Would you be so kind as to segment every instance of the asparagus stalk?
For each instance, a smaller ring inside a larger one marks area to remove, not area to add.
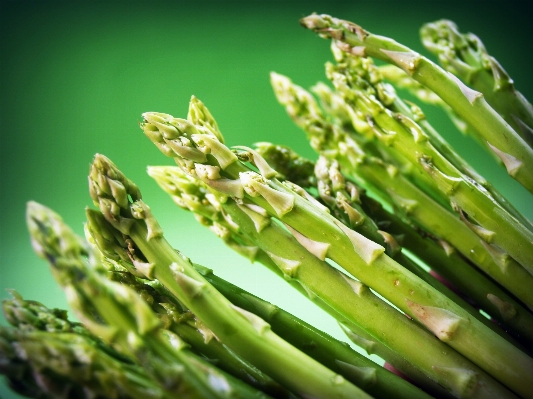
[[[493,246],[487,245],[463,223],[433,201],[400,173],[397,168],[371,156],[367,155],[345,130],[337,125],[328,122],[312,96],[302,88],[293,84],[289,79],[277,74],[271,74],[275,94],[294,121],[307,133],[311,145],[317,152],[338,160],[345,172],[379,196],[383,202],[395,207],[407,219],[411,220],[444,243],[448,243],[473,263],[509,290],[529,308],[533,310],[533,295],[530,288],[533,283],[533,276],[512,259]]]
[[[336,67],[329,63],[328,75],[347,103],[362,114],[357,125],[368,123],[368,127],[383,144],[400,152],[421,175],[434,179],[430,187],[439,190],[444,199],[448,199],[472,229],[484,240],[501,248],[526,268],[529,272],[533,274],[533,232],[519,222],[473,181],[459,170],[435,148],[425,135],[423,129],[413,120],[402,114],[390,112],[371,92],[372,83],[363,79],[364,73],[368,73],[369,66],[360,62],[341,63]]]
[[[395,65],[404,70],[416,80],[434,92],[446,102],[457,114],[474,128],[489,144],[492,150],[499,156],[506,168],[509,175],[518,181],[533,193],[533,174],[529,171],[533,170],[533,151],[526,143],[502,118],[497,112],[493,110],[480,93],[469,88],[453,75],[446,72],[428,59],[406,47],[386,37],[374,35],[357,25],[350,22],[333,18],[327,15],[318,15],[314,14],[304,18],[300,21],[303,26],[318,33],[323,37],[339,41],[347,52],[373,57]]]
[[[230,247],[251,260],[260,262],[282,278],[285,274],[265,251],[244,236],[243,231],[229,216],[223,208],[223,201],[215,202],[212,195],[204,184],[184,173],[181,169],[176,167],[161,166],[148,168],[149,175],[154,178],[160,187],[169,194],[175,203],[183,209],[193,212],[196,218],[202,221],[204,225],[211,226],[205,220],[207,214],[212,223],[221,223],[226,226],[228,234],[218,235],[226,242],[242,242],[243,238],[247,244],[230,245]],[[321,341],[319,337],[307,336],[307,340],[302,335],[314,329],[310,326],[302,330],[300,327],[304,321],[297,321],[297,328],[291,329],[290,324],[281,321],[286,318],[282,310],[266,312],[262,311],[259,315],[269,321],[274,332],[279,334],[285,339],[332,369],[338,369],[338,365],[332,366],[335,359],[360,367],[367,368],[371,367],[365,358],[361,359],[356,352],[353,358],[341,352],[347,348],[341,343],[339,349],[331,348],[324,352],[316,343]],[[385,359],[401,369],[414,380],[417,384],[430,392],[443,392],[441,388],[416,368],[410,365],[406,367],[407,362],[393,352],[389,350]],[[210,271],[204,274],[209,281],[231,301],[246,310],[256,313],[257,301],[251,301],[243,299],[251,297],[247,294],[239,295],[239,287],[233,287],[228,283],[220,284],[217,278]],[[314,303],[338,320],[346,319],[326,303],[316,293],[309,297],[309,290],[299,283],[294,278],[284,279],[303,295],[312,299]],[[291,164],[286,158],[293,154],[286,150],[274,156],[286,167],[285,171],[289,176],[296,170],[302,171],[302,165],[308,162],[296,163],[296,168],[291,171]],[[392,382],[387,382],[385,387],[381,387],[382,376],[375,381],[376,385],[365,389],[374,396],[381,397],[381,392],[387,396],[390,387],[397,384]],[[361,382],[358,376],[351,373],[345,374],[346,370],[339,369],[339,372],[356,384]],[[396,391],[395,395],[416,395],[409,389]],[[302,180],[313,168],[306,167],[306,174],[298,174]],[[262,225],[256,217],[254,227],[262,229]],[[332,359],[327,360],[328,353],[336,354]],[[259,309],[272,309],[264,305],[260,305]],[[242,250],[242,245],[248,250]],[[314,342],[308,346],[307,342]],[[320,358],[316,357],[318,351]],[[381,352],[377,354],[382,356]]]
[[[274,221],[259,225],[246,209],[246,203],[240,205],[228,198],[226,202],[220,203],[221,212],[225,213],[254,244],[271,257],[288,280],[299,281],[305,292],[311,299],[325,302],[329,306],[325,310],[340,320],[346,319],[361,326],[384,344],[399,353],[404,358],[416,366],[427,378],[439,382],[452,396],[467,392],[457,380],[444,378],[434,366],[469,370],[477,375],[480,381],[470,394],[482,397],[489,394],[481,387],[491,385],[490,391],[498,389],[487,375],[472,364],[437,340],[374,295],[364,286],[348,277],[318,258],[318,246],[311,253],[288,232]],[[179,174],[175,168],[166,167],[164,173],[160,170],[156,177],[160,185],[174,196],[179,192],[180,182],[187,179],[186,190],[192,181],[192,177],[186,178],[183,172]],[[189,209],[201,213],[202,204],[207,203],[203,197],[197,197],[194,205],[189,205]],[[408,391],[403,393],[410,397],[414,392]],[[421,358],[415,353],[425,353]],[[277,314],[269,306],[268,311]],[[179,179],[172,178],[179,175]],[[225,289],[223,294],[228,295]]]
[[[403,247],[413,253],[433,270],[453,285],[459,292],[464,294],[478,306],[489,314],[493,319],[498,321],[505,329],[509,329],[522,339],[531,343],[533,338],[533,315],[528,309],[493,281],[477,270],[450,246],[445,242],[440,241],[422,232],[403,222],[400,218],[384,209],[378,202],[367,199],[373,201],[371,214],[378,218],[385,225],[384,230],[393,235],[401,237]]]
[[[320,243],[326,250],[325,255],[367,285],[433,332],[439,338],[471,360],[494,377],[525,397],[533,392],[533,383],[528,388],[523,385],[533,371],[533,360],[475,319],[467,312],[384,254],[384,248],[351,230],[320,208],[299,196],[272,177],[275,173],[258,154],[254,158],[255,165],[263,175],[254,172],[238,160],[237,156],[210,134],[200,134],[201,129],[189,121],[158,113],[145,113],[141,127],[150,139],[168,156],[174,157],[181,167],[205,181],[210,187],[236,198],[246,198],[262,208],[270,215],[277,218],[308,239]]]
[[[456,24],[448,20],[441,20],[423,25],[419,33],[425,47],[434,54],[438,56],[439,61],[443,68],[457,76],[465,83],[483,94],[486,100],[522,138],[531,148],[533,144],[533,107],[521,93],[517,91],[511,78],[496,59],[489,54],[482,42],[476,35],[470,33],[464,34],[460,33]]]
[[[509,328],[517,335],[531,343],[533,339],[533,315],[523,306],[483,274],[479,273],[448,245],[436,241],[427,234],[423,235],[393,213],[386,211],[382,205],[368,196],[364,190],[345,177],[336,165],[327,175],[318,164],[322,163],[326,166],[325,158],[321,156],[317,162],[317,177],[332,181],[321,189],[317,187],[316,179],[301,177],[308,191],[312,188],[319,192],[324,202],[335,216],[345,224],[364,234],[351,220],[360,221],[360,217],[353,216],[354,210],[364,218],[375,221],[384,237],[387,237],[387,243],[376,241],[385,246],[389,252],[393,250],[392,256],[405,267],[404,261],[397,255],[402,253],[402,245],[457,288],[459,292],[465,295],[502,324],[505,328]],[[294,152],[286,148],[267,143],[259,143],[257,150],[276,170],[282,169],[291,174],[291,162],[296,161],[295,167],[304,164],[314,165],[311,161],[303,159]],[[340,189],[343,194],[336,200],[334,193]],[[412,272],[417,273],[408,267]]]
[[[234,306],[198,273],[187,258],[175,251],[164,238],[161,228],[142,199],[137,187],[126,178],[111,161],[101,155],[96,155],[90,171],[90,190],[93,200],[99,207],[109,223],[117,231],[127,236],[128,242],[134,243],[136,256],[144,258],[145,262],[142,269],[148,278],[155,277],[181,302],[194,313],[202,322],[208,326],[219,339],[236,353],[297,394],[305,396],[334,398],[355,397],[369,397],[365,393],[343,378],[301,352],[272,332],[268,324],[260,318]],[[202,158],[203,153],[194,149],[190,152],[195,159]],[[209,133],[209,137],[216,137]]]
[[[102,268],[98,255],[93,253],[88,246],[65,225],[59,216],[52,211],[37,203],[29,202],[27,213],[27,220],[34,250],[50,263],[54,276],[66,293],[69,304],[78,317],[91,332],[118,346],[121,350],[135,358],[160,385],[165,395],[169,397],[203,397],[224,398],[233,396],[242,397],[257,397],[257,391],[239,381],[231,378],[186,350],[185,345],[178,336],[162,329],[159,321],[142,298],[129,288],[110,281],[104,278],[87,265],[86,256],[95,269]]]

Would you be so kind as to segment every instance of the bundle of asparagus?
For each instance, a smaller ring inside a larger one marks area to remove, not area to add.
[[[422,101],[440,104],[463,130],[471,132],[517,181],[533,192],[532,108],[497,61],[488,54],[478,37],[460,34],[453,22],[441,21],[422,27],[425,47],[437,54],[445,70],[394,40],[372,34],[357,25],[325,15],[314,14],[300,20],[303,26],[330,40],[335,63],[326,63],[326,75],[332,84],[319,83],[308,92],[280,74],[270,74],[275,96],[307,136],[318,157],[315,162],[284,146],[262,142],[251,148],[241,146],[227,147],[215,118],[203,103],[193,96],[185,119],[158,112],[145,112],[140,128],[164,155],[173,158],[178,166],[149,166],[148,173],[178,206],[189,211],[237,253],[264,265],[334,318],[354,344],[386,360],[386,369],[302,320],[216,276],[212,270],[194,263],[169,244],[138,187],[109,159],[97,153],[89,171],[89,191],[96,209],[86,209],[85,238],[77,237],[55,212],[35,202],[28,203],[27,220],[34,250],[47,261],[80,323],[69,322],[65,312],[22,299],[15,291],[3,310],[13,327],[0,328],[0,368],[14,390],[31,397],[158,397],[403,398],[524,398],[533,396],[533,295],[533,225],[463,159],[428,122],[419,106],[401,98],[394,88],[407,89]],[[375,65],[374,59],[391,65]]]

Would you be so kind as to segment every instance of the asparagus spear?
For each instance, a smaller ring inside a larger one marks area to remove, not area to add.
[[[260,318],[234,306],[198,273],[187,258],[174,250],[165,239],[161,229],[147,205],[142,201],[140,193],[136,186],[125,177],[111,161],[101,155],[96,155],[89,176],[91,197],[112,227],[126,236],[128,241],[135,244],[135,255],[145,260],[142,270],[148,278],[155,277],[181,302],[197,315],[199,319],[210,328],[221,341],[239,355],[297,394],[305,396],[335,398],[369,396],[337,374],[302,353],[272,332],[268,324]],[[199,150],[192,149],[190,153],[195,159],[202,158]],[[209,137],[216,137],[210,133]]]
[[[167,156],[174,157],[179,165],[189,173],[196,175],[212,188],[236,198],[246,198],[262,208],[270,215],[279,219],[312,242],[327,249],[325,255],[415,319],[424,325],[449,345],[467,357],[494,377],[522,395],[533,393],[533,384],[526,388],[527,375],[533,373],[533,360],[468,314],[465,310],[425,283],[384,254],[384,248],[349,229],[322,209],[300,197],[275,179],[270,179],[275,173],[257,153],[253,160],[261,174],[254,172],[238,160],[237,156],[212,135],[200,133],[202,129],[189,121],[158,113],[145,113],[141,127],[147,135]]]
[[[463,119],[468,123],[488,142],[490,147],[498,156],[505,166],[509,175],[518,181],[531,192],[533,188],[533,176],[530,172],[533,165],[533,151],[515,131],[488,104],[484,99],[482,94],[469,88],[453,75],[446,72],[426,58],[406,47],[388,38],[371,34],[359,26],[347,21],[340,20],[326,15],[318,15],[314,14],[300,20],[303,26],[318,33],[323,37],[337,40],[345,44],[346,50],[354,54],[359,54],[373,57],[393,64],[403,69],[415,79],[433,91],[440,97]]]
[[[132,360],[104,342],[89,331],[80,323],[68,320],[67,311],[55,308],[51,309],[36,301],[24,300],[20,294],[14,290],[10,290],[12,298],[1,301],[4,315],[9,323],[20,330],[27,331],[43,331],[53,333],[70,333],[85,337],[88,343],[125,364],[133,364]]]
[[[124,352],[135,358],[151,377],[158,381],[165,396],[225,398],[233,396],[242,397],[258,397],[257,391],[237,380],[231,378],[186,350],[183,341],[177,336],[161,328],[160,322],[140,296],[128,287],[109,281],[93,270],[103,268],[98,257],[88,246],[65,225],[59,216],[52,211],[37,203],[29,202],[27,212],[27,220],[34,250],[50,263],[54,276],[65,292],[70,305],[78,317],[91,332],[118,346]],[[87,266],[87,256],[94,268]]]
[[[229,199],[220,205],[221,210],[231,217],[232,222],[239,226],[239,230],[250,238],[252,242],[271,257],[288,279],[299,281],[305,292],[311,299],[325,302],[329,308],[324,309],[340,320],[348,319],[352,323],[359,324],[381,342],[397,352],[430,379],[437,381],[453,395],[466,392],[456,380],[443,378],[434,366],[469,370],[479,377],[477,387],[469,393],[483,397],[489,393],[480,387],[491,385],[489,391],[498,390],[498,384],[494,385],[490,378],[472,364],[437,340],[418,326],[412,323],[403,315],[375,296],[364,286],[348,277],[318,258],[318,246],[312,253],[295,239],[290,233],[273,221],[261,227],[250,218],[250,213],[243,210],[247,203],[240,205]],[[159,184],[164,188],[174,187],[170,190],[174,196],[179,190],[179,180],[184,180],[185,176],[180,179],[171,179],[179,173],[174,169],[166,168],[166,181]],[[203,198],[198,197],[195,204],[189,208],[201,212]],[[164,178],[160,172],[157,176],[161,181]],[[404,393],[409,396],[414,395],[413,391]],[[404,337],[400,341],[396,335]],[[424,353],[422,357],[415,354]],[[391,336],[392,331],[396,332]]]
[[[483,94],[486,100],[522,138],[531,147],[533,143],[533,107],[521,93],[517,91],[511,78],[496,59],[489,54],[482,42],[477,36],[471,33],[461,34],[456,24],[448,20],[441,20],[423,25],[419,33],[425,47],[434,54],[438,56],[439,61],[443,68],[457,76],[465,83]]]
[[[407,219],[412,221],[429,233],[455,248],[465,257],[509,290],[529,308],[533,310],[533,294],[530,288],[533,283],[533,276],[512,259],[495,247],[487,245],[463,223],[433,201],[400,173],[397,168],[365,153],[343,128],[328,122],[312,96],[302,88],[293,84],[289,79],[277,74],[272,74],[271,78],[276,96],[292,118],[308,135],[311,145],[317,152],[338,160],[345,172],[378,195],[383,202],[395,207]]]

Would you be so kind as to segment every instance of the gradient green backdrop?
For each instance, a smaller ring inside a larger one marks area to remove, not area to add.
[[[312,12],[328,13],[360,24],[372,32],[393,37],[419,51],[424,51],[418,40],[418,29],[422,23],[446,17],[457,22],[462,30],[476,32],[514,78],[517,86],[527,97],[533,98],[531,71],[533,30],[527,1],[454,1],[440,2],[360,1],[340,2],[273,1],[229,2],[141,2],[97,2],[1,1],[0,12],[0,127],[1,131],[0,152],[0,298],[8,297],[7,288],[15,288],[26,298],[40,301],[51,307],[66,307],[64,297],[49,273],[47,265],[32,252],[23,218],[27,200],[36,200],[56,210],[79,234],[83,233],[84,207],[92,205],[87,190],[87,171],[93,155],[98,152],[110,157],[140,187],[171,242],[196,262],[209,266],[219,275],[305,319],[344,340],[335,322],[258,265],[252,265],[232,253],[212,234],[197,224],[191,215],[177,208],[145,173],[146,165],[171,164],[144,136],[137,125],[144,111],[157,111],[185,117],[189,98],[193,93],[211,109],[229,145],[249,145],[258,141],[271,141],[292,146],[305,156],[314,157],[303,136],[276,102],[269,85],[269,71],[275,71],[289,76],[304,88],[324,79],[323,64],[330,59],[329,44],[299,26],[298,19]],[[477,149],[470,140],[458,135],[440,112],[430,112],[430,119],[463,154],[504,192],[529,216],[533,217],[531,196],[504,175],[489,158],[476,156]],[[0,398],[13,397],[1,382]]]

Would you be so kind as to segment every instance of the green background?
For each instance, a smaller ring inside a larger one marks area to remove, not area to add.
[[[96,2],[2,1],[0,11],[0,144],[0,298],[8,297],[7,288],[15,288],[26,298],[40,301],[51,307],[67,307],[63,295],[51,277],[47,265],[32,252],[25,226],[24,212],[27,200],[35,200],[57,211],[79,234],[83,234],[84,208],[92,205],[87,192],[87,171],[93,155],[98,152],[110,157],[142,190],[171,243],[195,261],[210,267],[219,275],[345,340],[334,321],[257,264],[252,265],[231,252],[212,234],[197,224],[191,215],[177,208],[145,173],[146,165],[171,164],[144,136],[138,126],[143,111],[159,111],[185,118],[189,98],[193,93],[208,106],[215,117],[229,145],[249,145],[262,140],[293,146],[304,156],[314,157],[301,132],[296,128],[276,101],[269,85],[269,71],[275,71],[287,75],[305,88],[324,78],[323,63],[331,58],[328,43],[298,25],[298,19],[313,12],[326,13],[356,22],[372,32],[392,37],[423,53],[417,31],[422,23],[447,17],[458,23],[461,30],[477,33],[491,52],[515,79],[516,85],[528,98],[533,98],[531,71],[533,27],[528,2],[498,1],[396,2],[355,0],[343,2],[259,2],[157,2]],[[457,133],[441,113],[431,110],[429,117],[451,143],[524,212],[533,218],[531,196],[508,177],[468,139]],[[5,399],[13,395],[0,383],[0,396]]]

